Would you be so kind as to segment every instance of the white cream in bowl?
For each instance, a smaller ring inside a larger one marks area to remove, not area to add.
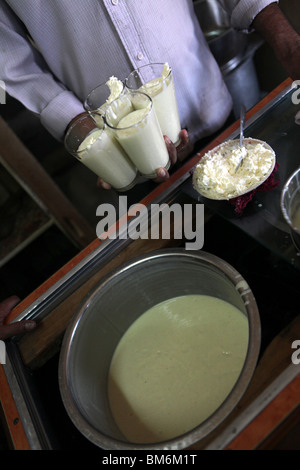
[[[202,195],[210,199],[221,200],[229,200],[251,191],[263,183],[271,174],[274,168],[276,159],[274,150],[265,142],[257,139],[245,138],[243,144],[245,150],[241,148],[238,140],[229,140],[216,147],[205,154],[195,168],[193,174],[193,187]],[[235,171],[240,159],[243,151],[243,161],[238,170]]]

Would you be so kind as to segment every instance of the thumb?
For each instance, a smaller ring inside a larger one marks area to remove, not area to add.
[[[9,314],[10,312],[20,301],[19,297],[15,295],[13,295],[0,302],[0,324],[3,323],[4,323],[5,319]]]

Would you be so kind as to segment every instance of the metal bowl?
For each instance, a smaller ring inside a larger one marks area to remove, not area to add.
[[[61,395],[66,410],[74,424],[85,437],[101,449],[183,449],[202,439],[225,419],[236,406],[247,388],[255,368],[259,352],[261,335],[259,313],[253,294],[247,283],[237,271],[223,260],[205,252],[189,252],[182,249],[156,251],[139,257],[121,267],[104,279],[82,303],[65,333],[59,360],[59,383]],[[189,294],[211,295],[231,303],[247,317],[249,326],[249,338],[247,354],[243,368],[233,389],[220,407],[204,422],[186,434],[163,442],[143,445],[129,442],[122,436],[113,419],[109,405],[107,391],[107,378],[112,356],[119,341],[131,324],[149,308],[167,299]]]
[[[292,239],[297,250],[300,251],[300,228],[295,226],[293,219],[294,213],[297,209],[300,210],[300,166],[289,178],[285,184],[282,191],[280,205],[281,203],[281,210],[285,220],[289,226]]]

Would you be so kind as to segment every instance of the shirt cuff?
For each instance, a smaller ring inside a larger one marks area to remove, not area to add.
[[[232,13],[231,19],[231,23],[234,28],[241,31],[248,32],[251,30],[251,25],[255,17],[266,7],[272,3],[278,3],[280,0],[255,0],[257,1],[249,0],[240,0],[237,5],[234,9]]]
[[[85,111],[83,104],[78,100],[72,92],[68,91],[63,91],[50,101],[40,114],[41,123],[50,133],[53,137],[60,141],[63,141],[65,131],[67,126],[74,117],[81,113]]]

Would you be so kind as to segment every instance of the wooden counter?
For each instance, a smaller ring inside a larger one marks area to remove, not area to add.
[[[274,448],[287,433],[296,426],[299,416],[299,366],[291,364],[291,342],[300,338],[300,316],[279,335],[275,338],[260,360],[248,389],[235,411],[212,433],[199,443],[192,446],[193,450],[213,447],[217,448],[240,449]],[[18,342],[18,347],[25,366],[33,369],[41,367],[59,348],[63,334],[78,305],[91,289],[107,274],[125,262],[140,254],[162,248],[180,245],[181,240],[173,239],[169,240],[138,239],[131,242],[112,259],[99,268],[97,272],[57,306],[45,317],[41,320],[35,330],[23,336]],[[13,449],[29,449],[30,447],[4,371],[5,366],[0,366],[0,400],[5,424],[10,436]],[[79,263],[101,246],[100,240],[96,239],[74,258],[18,305],[10,314],[9,321],[14,319],[40,298]],[[173,174],[167,182],[160,185],[140,202],[144,205],[148,205],[184,176],[190,173],[202,154],[222,142],[239,126],[237,121],[199,153],[195,155]],[[253,116],[290,84],[290,79],[283,83],[246,114],[248,118]],[[257,411],[253,412],[250,419],[247,413],[253,403],[257,403]],[[117,223],[121,227],[127,220],[126,216]],[[180,202],[184,203],[187,196],[179,195]],[[239,430],[238,434],[234,434],[232,426]],[[265,402],[259,404],[260,396]]]

